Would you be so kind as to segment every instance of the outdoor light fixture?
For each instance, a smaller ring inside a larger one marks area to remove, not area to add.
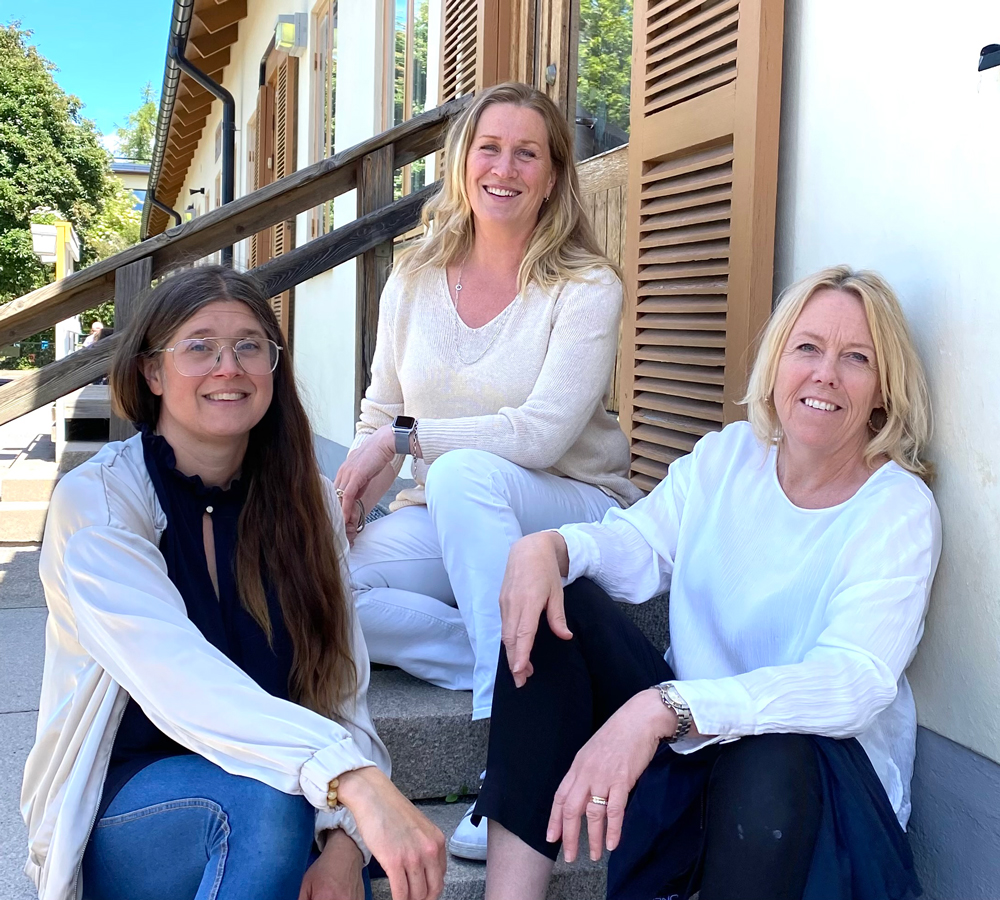
[[[189,195],[200,194],[205,195],[205,187],[195,189],[193,188],[189,189]]]
[[[284,51],[291,55],[302,57],[307,51],[307,35],[308,13],[295,13],[287,15],[279,15],[275,29],[275,50]]]
[[[995,67],[1000,66],[1000,44],[989,44],[982,48],[977,71],[981,72]]]

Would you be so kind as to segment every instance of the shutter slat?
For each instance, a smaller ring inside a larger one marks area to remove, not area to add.
[[[642,345],[642,341],[636,340],[637,345],[633,355],[639,360],[660,361],[670,363],[688,364],[699,367],[723,367],[725,360],[725,355],[724,351],[708,348],[694,348],[675,346]]]
[[[637,408],[662,411],[688,417],[692,419],[705,420],[721,423],[723,419],[722,403],[712,403],[685,398],[645,392],[636,393],[635,404]]]
[[[725,331],[726,326],[725,313],[720,314],[690,315],[660,314],[651,314],[639,315],[638,324],[645,329],[711,331]]]
[[[703,389],[707,390],[709,386],[722,386],[724,382],[724,371],[720,368],[714,368],[653,361],[639,361],[635,367],[635,376],[648,376],[675,381],[688,381],[701,384],[699,390]]]
[[[727,306],[725,298],[714,298],[696,295],[686,296],[681,295],[668,297],[655,296],[651,297],[644,297],[638,301],[636,309],[638,314],[662,312],[674,312],[678,313],[695,312],[726,312]]]
[[[640,440],[636,440],[632,448],[632,452],[637,455],[641,455],[644,459],[663,463],[668,466],[679,457],[677,452],[686,453],[691,451],[698,439],[698,437],[654,428],[649,429],[654,432],[658,432],[661,439],[658,443]],[[639,425],[633,432],[636,438],[641,438],[640,430],[647,427]]]
[[[636,388],[654,393],[660,393],[721,404],[723,399],[722,385],[710,385],[666,379],[647,377],[637,377],[635,381]],[[637,370],[637,376],[641,374]]]
[[[638,457],[632,460],[631,466],[632,470],[641,474],[645,475],[654,480],[654,486],[664,479],[667,473],[668,465],[652,460],[645,459]],[[677,453],[677,458],[684,454]]]
[[[634,421],[646,425],[667,430],[680,431],[700,437],[711,432],[720,430],[718,425],[687,416],[678,415],[652,410],[642,410],[635,414]],[[652,440],[647,431],[647,440]]]
[[[630,478],[633,483],[642,490],[648,493],[656,487],[662,479],[648,476],[644,474],[633,471]]]
[[[726,344],[725,335],[712,332],[687,332],[683,331],[671,332],[663,330],[642,329],[637,336],[637,341],[646,344],[665,344],[682,347],[715,348],[725,348]]]

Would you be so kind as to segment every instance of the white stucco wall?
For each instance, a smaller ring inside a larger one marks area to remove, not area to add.
[[[903,4],[886,0],[789,0],[786,4],[784,78],[775,281],[777,289],[823,266],[842,262],[881,271],[899,292],[929,374],[937,429],[930,455],[940,469],[933,487],[943,517],[944,547],[923,642],[911,672],[921,724],[1000,762],[1000,414],[996,405],[1000,326],[1000,76],[975,72],[981,46],[1000,41],[1000,4],[993,0],[967,0],[949,7],[923,0]]]

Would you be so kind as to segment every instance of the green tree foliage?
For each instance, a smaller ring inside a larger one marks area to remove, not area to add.
[[[580,0],[580,31],[577,96],[578,104],[590,113],[627,134],[629,129],[630,87],[630,72],[632,45],[632,0]]]
[[[30,226],[32,210],[44,208],[73,223],[81,240],[81,267],[118,251],[138,241],[138,214],[132,209],[134,199],[110,170],[110,160],[93,122],[81,116],[81,100],[64,93],[52,77],[56,67],[27,42],[32,34],[13,22],[0,28],[0,304],[40,287],[54,278],[53,268],[40,264],[32,249]]]
[[[154,143],[158,109],[156,98],[151,83],[147,82],[141,92],[141,104],[136,110],[128,115],[125,126],[116,128],[118,144],[117,156],[131,160],[151,162]]]

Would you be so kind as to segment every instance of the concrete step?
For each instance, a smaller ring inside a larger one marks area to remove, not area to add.
[[[485,767],[489,725],[488,720],[471,721],[472,704],[471,692],[445,690],[418,680],[399,670],[380,668],[373,670],[369,695],[369,707],[379,734],[389,750],[393,766],[393,781],[408,798],[417,800],[442,798],[450,794],[470,794],[478,791],[480,773]]]
[[[606,859],[596,862],[590,861],[586,851],[586,834],[581,839],[580,858],[569,866],[561,858],[557,861],[546,900],[603,900],[606,890]],[[461,860],[449,854],[444,889],[440,900],[481,900],[484,895],[486,863]],[[438,802],[418,803],[418,808],[440,828],[446,839],[450,837],[468,807],[468,803],[463,801],[452,804]],[[373,900],[392,900],[387,878],[373,880]]]
[[[66,418],[99,419],[106,419],[110,417],[110,398],[108,385],[90,385],[67,395],[61,401]]]
[[[52,459],[35,457],[27,451],[21,453],[9,468],[3,472],[0,481],[0,499],[7,501],[47,501],[50,497],[58,476],[58,468],[54,460],[54,448],[51,441],[46,438],[45,442],[52,451]]]
[[[41,541],[48,508],[48,500],[43,501],[0,501],[0,543],[37,543]]]
[[[58,472],[60,476],[88,460],[103,448],[107,442],[103,441],[67,441],[64,446],[62,454],[58,462]]]

